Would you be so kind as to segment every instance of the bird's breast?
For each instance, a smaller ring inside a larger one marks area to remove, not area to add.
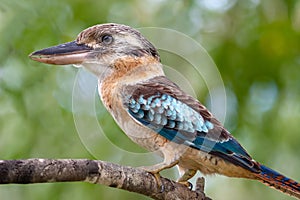
[[[131,140],[150,151],[157,151],[169,141],[149,128],[141,124],[131,117],[127,109],[124,105],[124,101],[126,101],[125,97],[122,93],[122,88],[119,84],[107,83],[105,82],[98,86],[101,100],[108,111],[112,116],[116,122],[119,126]]]

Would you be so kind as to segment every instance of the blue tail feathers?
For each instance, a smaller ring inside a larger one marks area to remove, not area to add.
[[[257,178],[258,177],[260,181],[269,186],[288,194],[297,198],[300,199],[300,183],[297,182],[289,178],[288,178],[281,174],[263,165],[260,165],[261,171],[261,172],[257,174]]]

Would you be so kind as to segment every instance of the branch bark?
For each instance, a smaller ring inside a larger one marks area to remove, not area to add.
[[[154,199],[161,200],[166,199],[171,200],[179,199],[202,200],[209,200],[210,198],[206,197],[203,191],[204,189],[204,178],[199,178],[197,181],[196,190],[194,191],[183,185],[168,179],[161,177],[162,186],[158,186],[160,185],[152,174],[138,168],[129,167],[102,161],[82,159],[27,159],[25,160],[0,160],[0,184],[8,184],[12,183],[21,184],[26,184],[52,182],[67,182],[82,181],[96,184],[100,184],[125,190],[145,195]]]

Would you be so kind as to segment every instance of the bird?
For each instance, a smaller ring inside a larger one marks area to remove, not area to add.
[[[177,182],[187,185],[189,180],[200,170],[204,175],[219,174],[227,176],[257,180],[262,183],[296,198],[300,199],[300,187],[299,183],[254,160],[232,135],[213,115],[208,109],[195,98],[188,94],[165,76],[159,53],[152,43],[147,40],[139,31],[126,25],[113,23],[106,23],[92,26],[80,32],[75,40],[33,52],[28,56],[33,60],[43,63],[57,65],[75,65],[83,67],[98,77],[98,93],[105,107],[119,126],[131,140],[151,152],[156,152],[163,157],[163,161],[155,165],[141,167],[156,177],[160,177],[159,173],[163,170],[177,166],[180,175]]]

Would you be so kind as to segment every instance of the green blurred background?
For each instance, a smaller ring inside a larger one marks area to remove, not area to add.
[[[74,123],[71,106],[72,96],[72,82],[78,69],[69,67],[65,68],[55,67],[31,61],[27,55],[35,50],[73,40],[80,31],[94,24],[110,22],[122,23],[135,27],[144,27],[148,26],[169,28],[185,33],[203,45],[212,57],[219,69],[227,91],[227,111],[226,126],[255,159],[295,179],[300,181],[300,133],[299,129],[300,119],[300,2],[296,0],[250,0],[246,1],[226,0],[171,1],[164,0],[126,1],[121,0],[99,1],[87,0],[83,1],[75,0],[62,1],[58,0],[0,0],[0,159],[43,158],[85,158],[96,159],[86,149],[79,139]],[[148,199],[143,196],[98,185],[83,183],[54,183],[52,184],[18,185],[0,186],[0,199]],[[206,193],[214,199],[293,199],[254,181],[216,176],[206,177],[207,184]],[[120,130],[111,125],[112,121],[109,118],[106,124],[111,140],[119,141]],[[98,159],[109,160],[117,154],[100,145],[98,149],[108,157]],[[134,149],[138,148],[123,135],[122,143]],[[206,104],[208,95],[205,89],[198,98]],[[99,121],[106,119],[107,113],[100,111],[98,115]],[[163,61],[168,62],[167,54],[161,52]]]

